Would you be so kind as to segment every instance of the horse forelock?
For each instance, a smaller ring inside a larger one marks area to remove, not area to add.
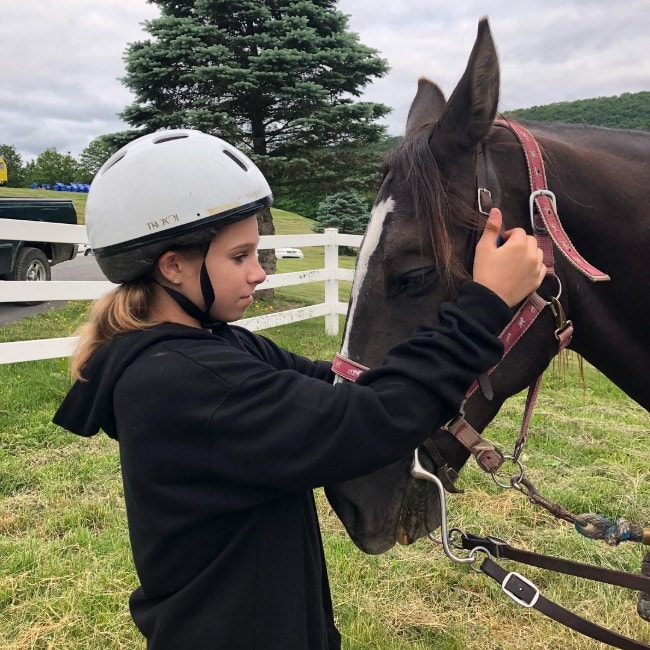
[[[384,165],[385,177],[391,179],[390,194],[398,204],[398,210],[403,217],[412,217],[423,237],[422,246],[430,246],[438,274],[451,287],[457,280],[468,278],[470,271],[466,266],[467,260],[454,249],[452,231],[474,232],[478,226],[475,210],[466,197],[474,195],[473,176],[461,187],[456,187],[444,174],[445,165],[438,160],[430,143],[435,136],[436,124],[429,124],[409,135],[387,155]]]

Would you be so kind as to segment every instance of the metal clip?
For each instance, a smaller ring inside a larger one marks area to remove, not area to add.
[[[525,470],[521,462],[513,455],[504,455],[503,457],[504,461],[511,461],[516,467],[519,474],[511,475],[509,485],[500,481],[497,472],[499,468],[497,470],[490,473],[495,484],[504,489],[519,489],[518,487],[524,477]]]
[[[556,322],[556,328],[554,333],[556,340],[560,338],[560,333],[564,331],[568,327],[572,325],[572,320],[567,319],[562,305],[556,297],[551,297],[549,302],[549,306]]]

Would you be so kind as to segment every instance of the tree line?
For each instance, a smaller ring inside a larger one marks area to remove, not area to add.
[[[506,116],[536,121],[574,123],[614,128],[650,131],[650,91],[557,103],[507,111]],[[78,158],[58,152],[55,148],[48,148],[33,160],[24,162],[14,146],[9,144],[0,144],[0,157],[5,159],[9,173],[8,187],[29,187],[32,183],[53,185],[58,180],[67,184],[71,182],[90,183],[100,166],[117,149],[113,142],[115,134],[101,135],[91,142]],[[316,207],[324,198],[345,188],[346,183],[339,184],[333,174],[329,180],[325,177],[305,177],[294,183],[279,183],[274,189],[282,208],[299,213],[310,218],[316,218]],[[384,136],[359,152],[359,162],[365,165],[365,169],[357,166],[347,172],[357,181],[345,191],[361,186],[365,188],[360,194],[370,201],[375,190],[378,177],[377,168],[385,152],[397,144],[401,138],[394,136]],[[348,160],[346,164],[353,165],[355,161]]]
[[[9,187],[29,187],[34,183],[40,186],[46,184],[53,187],[58,181],[68,185],[72,182],[83,183],[90,183],[101,165],[114,151],[111,145],[105,143],[102,135],[91,142],[77,159],[69,153],[62,154],[53,147],[47,149],[32,160],[25,162],[12,144],[0,144],[0,155],[5,161],[7,166]]]
[[[555,103],[510,111],[508,115],[514,118],[522,118],[535,121],[574,123],[613,128],[646,131],[650,131],[650,90],[634,93],[627,93],[617,96],[603,97],[565,102]]]
[[[603,97],[550,104],[508,111],[506,116],[534,121],[576,123],[613,128],[650,131],[650,90],[636,93],[625,93],[619,96]],[[91,142],[78,158],[58,152],[55,148],[48,148],[35,159],[25,162],[12,144],[0,144],[0,157],[5,159],[9,172],[8,187],[29,187],[32,183],[52,185],[59,181],[67,184],[71,182],[90,183],[100,166],[117,149],[113,142],[115,134],[101,135]],[[317,205],[326,197],[345,188],[346,183],[340,184],[334,179],[306,177],[295,183],[280,183],[274,189],[283,209],[296,212],[315,219]],[[366,166],[365,170],[356,167],[348,172],[358,179],[351,189],[365,185],[365,190],[359,193],[367,199],[371,200],[378,179],[377,166],[385,153],[401,139],[394,136],[382,136],[374,144],[365,146],[359,157]]]

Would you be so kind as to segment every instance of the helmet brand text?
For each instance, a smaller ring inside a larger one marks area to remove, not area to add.
[[[145,224],[149,231],[155,230],[159,228],[163,228],[171,225],[176,223],[180,221],[180,217],[176,214],[171,214],[158,220],[150,221]]]

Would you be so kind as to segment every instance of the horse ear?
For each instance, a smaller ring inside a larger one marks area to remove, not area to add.
[[[438,135],[442,137],[442,152],[462,148],[472,148],[488,135],[496,115],[499,95],[499,69],[497,53],[491,35],[487,18],[482,18],[479,23],[477,37],[464,73],[452,94],[439,121],[433,138],[438,142]]]
[[[406,127],[406,133],[407,135],[427,123],[435,122],[441,114],[444,108],[446,101],[442,92],[438,86],[426,78],[420,78],[418,82],[418,89],[415,97],[409,110]]]

